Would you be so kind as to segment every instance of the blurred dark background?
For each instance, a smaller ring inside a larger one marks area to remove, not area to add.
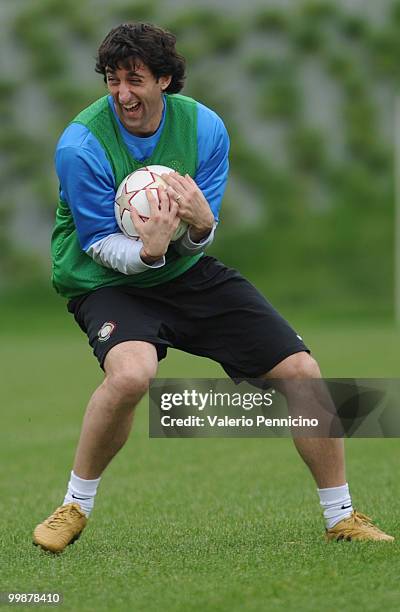
[[[93,71],[97,47],[110,28],[125,20],[149,20],[169,29],[178,36],[178,48],[188,59],[188,79],[183,92],[214,108],[223,117],[231,137],[231,176],[221,212],[221,223],[211,253],[240,270],[285,313],[317,320],[392,320],[394,315],[394,103],[399,77],[400,41],[400,1],[345,1],[248,2],[191,3],[188,7],[182,2],[61,0],[2,0],[0,8],[2,28],[0,98],[2,125],[0,140],[0,292],[6,302],[14,296],[29,295],[29,299],[53,299],[49,281],[49,243],[59,189],[52,162],[57,138],[75,114],[105,92],[102,77]]]

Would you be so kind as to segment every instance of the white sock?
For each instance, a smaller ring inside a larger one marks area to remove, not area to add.
[[[94,500],[101,477],[93,480],[88,480],[80,478],[72,470],[68,485],[67,492],[63,504],[76,503],[80,506],[88,517],[93,508],[94,504]]]
[[[322,507],[327,529],[331,528],[342,520],[350,516],[353,511],[351,496],[350,497],[348,482],[345,485],[337,487],[318,489],[320,500],[320,504]]]

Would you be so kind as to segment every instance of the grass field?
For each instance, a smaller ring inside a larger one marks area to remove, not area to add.
[[[59,557],[44,553],[31,545],[31,530],[62,501],[86,399],[102,377],[83,336],[63,313],[61,304],[58,312],[26,312],[10,307],[1,318],[7,321],[0,347],[2,382],[1,471],[1,591],[60,591],[64,597],[63,610],[128,610],[148,612],[303,610],[350,611],[399,610],[399,519],[398,440],[347,440],[349,478],[356,507],[377,518],[380,525],[398,538],[394,545],[362,544],[324,544],[323,527],[314,483],[297,457],[290,440],[235,439],[149,440],[147,432],[147,400],[139,408],[132,437],[104,475],[92,519],[82,539]],[[298,328],[316,355],[326,376],[399,377],[399,334],[386,324],[313,329],[309,324]],[[219,377],[219,366],[171,351],[160,367],[160,377]]]

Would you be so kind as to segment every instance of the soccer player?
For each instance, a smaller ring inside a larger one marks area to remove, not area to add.
[[[174,35],[152,24],[130,23],[111,29],[98,50],[96,71],[103,75],[109,93],[79,113],[62,134],[57,147],[55,161],[60,184],[60,195],[52,241],[53,283],[57,291],[68,300],[68,309],[87,336],[106,377],[91,397],[85,415],[65,498],[61,506],[34,530],[34,543],[49,551],[59,552],[79,537],[87,523],[103,471],[128,439],[135,407],[146,392],[169,346],[218,361],[231,378],[307,380],[321,377],[319,368],[300,337],[247,280],[215,259],[203,254],[214,238],[228,173],[228,134],[221,119],[205,105],[180,94],[185,78],[185,60],[176,52]],[[327,539],[394,540],[354,510],[346,480],[343,440],[336,438],[297,438],[293,442],[315,479],[325,519]],[[114,216],[115,191],[123,178],[136,169],[153,163],[171,167],[177,172],[164,177],[168,188],[160,188],[160,208],[149,191],[150,219],[144,223],[132,208],[131,215],[141,237],[136,242],[121,234]],[[181,218],[189,225],[186,232],[177,242],[169,243]],[[319,399],[310,392],[307,402],[318,406]],[[289,408],[297,398],[287,391]]]

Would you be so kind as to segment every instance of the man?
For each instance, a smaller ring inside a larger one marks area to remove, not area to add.
[[[175,50],[175,36],[151,24],[120,24],[108,34],[98,50],[96,71],[104,75],[109,94],[82,111],[65,130],[56,149],[56,167],[60,182],[60,197],[52,243],[54,286],[68,300],[68,308],[86,334],[106,377],[89,401],[64,502],[54,513],[34,530],[34,543],[56,553],[78,538],[86,525],[103,471],[128,438],[135,406],[147,391],[150,379],[156,375],[158,361],[166,356],[168,346],[217,360],[231,378],[286,379],[300,380],[320,378],[320,371],[300,337],[257,291],[241,275],[202,253],[213,240],[228,171],[228,136],[220,117],[203,105],[178,93],[184,85],[185,61]],[[296,447],[315,479],[324,511],[327,539],[393,540],[353,509],[345,474],[343,440],[296,438]],[[159,191],[160,207],[149,192],[150,219],[144,224],[132,208],[131,214],[140,234],[140,241],[132,241],[121,234],[114,217],[114,194],[122,179],[137,168],[155,163],[175,168],[176,173],[164,177],[168,187]],[[170,240],[181,218],[190,226],[184,236],[170,246]],[[307,402],[318,406],[319,399],[310,395]],[[289,407],[297,399],[287,391]]]

